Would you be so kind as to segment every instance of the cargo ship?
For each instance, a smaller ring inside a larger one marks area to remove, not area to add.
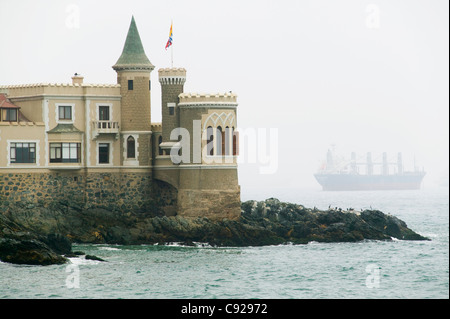
[[[346,191],[369,190],[407,190],[420,189],[424,177],[426,173],[423,169],[420,172],[415,166],[413,171],[404,171],[402,160],[402,153],[398,153],[396,162],[389,162],[387,158],[387,154],[383,153],[382,162],[377,162],[373,161],[371,152],[367,153],[366,162],[361,162],[356,159],[356,155],[353,151],[350,161],[335,157],[333,151],[328,149],[327,158],[319,170],[314,176],[324,191]]]

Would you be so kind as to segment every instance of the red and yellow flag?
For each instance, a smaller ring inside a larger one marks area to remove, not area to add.
[[[165,48],[166,50],[172,45],[173,37],[173,23],[171,23],[169,38],[166,44]]]

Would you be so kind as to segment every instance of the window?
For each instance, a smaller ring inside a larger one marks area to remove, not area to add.
[[[64,106],[60,105],[59,108],[59,120],[71,120],[72,118],[72,107],[70,106]]]
[[[110,117],[109,106],[99,106],[99,120],[102,121],[109,121],[110,119]]]
[[[135,158],[135,139],[131,136],[129,136],[127,140],[127,158]]]
[[[81,143],[50,143],[50,163],[80,163],[81,157]]]
[[[233,155],[236,156],[238,155],[239,145],[239,132],[235,132],[234,129],[235,128],[232,128],[233,144]]]
[[[149,90],[151,90],[151,80],[149,80]]]
[[[174,115],[175,111],[176,103],[167,103],[167,104],[169,111],[169,115]]]
[[[109,154],[110,144],[108,143],[99,143],[99,149],[98,147],[99,155],[99,164],[108,164],[109,162]]]
[[[17,120],[17,109],[2,109],[2,117],[1,115],[2,121],[16,122]]]
[[[10,162],[13,163],[35,163],[36,161],[36,143],[24,143],[20,142],[22,143],[11,143],[10,146]]]
[[[208,128],[207,126],[207,154],[211,156],[214,155],[214,142],[213,129],[210,125]]]
[[[133,90],[133,80],[128,80],[128,90]]]

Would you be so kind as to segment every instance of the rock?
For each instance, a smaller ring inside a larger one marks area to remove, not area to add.
[[[70,254],[72,251],[72,245],[69,239],[59,234],[49,234],[41,240],[50,247],[55,253],[63,255],[66,254]]]
[[[67,260],[67,259],[55,253],[45,244],[36,240],[25,240],[19,241],[14,239],[4,238],[0,238],[0,260],[6,262],[18,264],[39,265],[64,264]]]
[[[358,214],[354,211],[333,210],[321,211],[316,208],[311,210],[299,205],[281,202],[272,198],[262,202],[249,201],[242,203],[242,214],[241,221],[247,225],[260,226],[267,230],[272,232],[279,238],[296,243],[305,243],[310,241],[329,242],[339,242],[358,241],[366,239],[381,240],[389,240],[393,237],[404,240],[423,240],[427,239],[408,228],[404,222],[397,218],[378,211],[366,211]],[[264,210],[258,209],[264,206]]]
[[[25,204],[15,204],[11,203],[0,205],[0,237],[21,240],[40,240],[61,254],[70,254],[70,242],[83,243],[99,243],[132,245],[177,242],[191,243],[199,242],[217,246],[248,246],[271,245],[290,242],[297,243],[307,243],[311,241],[328,242],[352,242],[366,239],[381,240],[389,240],[393,237],[404,240],[422,240],[427,239],[409,229],[404,222],[397,218],[378,211],[367,211],[361,212],[337,210],[331,209],[324,211],[306,208],[301,205],[281,202],[273,197],[265,201],[244,201],[241,206],[241,216],[239,220],[212,221],[205,217],[185,218],[178,216],[164,216],[156,217],[150,213],[132,212],[125,214],[103,209],[84,209],[53,203],[46,206],[38,203],[31,208]]]
[[[93,255],[85,255],[85,259],[99,261],[105,262],[106,261],[101,258]]]
[[[83,252],[79,251],[75,251],[70,253],[64,254],[64,257],[73,258],[73,257],[77,257],[83,255],[87,255]]]
[[[429,240],[429,239],[418,234],[408,228],[405,222],[392,215],[388,215],[376,210],[366,210],[360,213],[361,218],[375,229],[388,235],[395,238],[405,240]]]

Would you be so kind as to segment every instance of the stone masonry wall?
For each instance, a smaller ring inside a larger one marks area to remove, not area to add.
[[[170,115],[169,110],[167,103],[174,103],[178,104],[178,95],[183,92],[183,85],[179,84],[180,85],[162,85],[162,130],[163,142],[170,142],[170,135],[172,130],[179,127],[179,108],[175,107],[173,115]]]
[[[0,204],[19,201],[23,202],[48,203],[52,201],[62,202],[73,207],[84,208],[102,208],[113,211],[144,213],[155,215],[173,214],[173,209],[176,205],[177,194],[175,189],[168,184],[161,182],[154,182],[150,173],[132,172],[62,172],[40,173],[17,173],[0,173]]]
[[[185,217],[194,217],[201,216],[206,217],[212,220],[221,220],[225,218],[227,219],[234,220],[238,219],[241,213],[240,200],[240,189],[236,190],[202,190],[184,189],[178,191],[178,215]]]
[[[142,166],[147,166],[151,165],[151,160],[152,156],[151,151],[151,135],[149,134],[140,134],[138,140],[139,150],[138,148],[139,155],[138,160],[139,158],[139,165]]]
[[[129,72],[122,72],[118,74],[118,82],[121,86],[121,94],[122,98],[121,103],[121,131],[151,131],[151,121],[150,98],[149,81],[150,79],[149,74],[144,76],[144,75],[139,76]],[[128,90],[128,80],[133,80],[133,90]]]

